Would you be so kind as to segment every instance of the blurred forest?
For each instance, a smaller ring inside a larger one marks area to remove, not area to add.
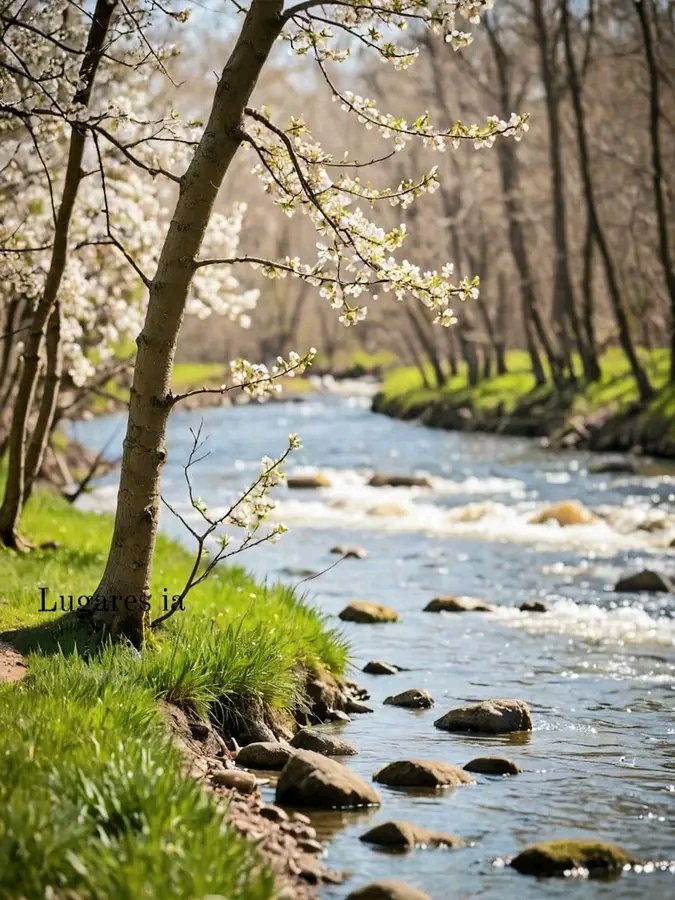
[[[607,0],[573,3],[568,0],[501,0],[477,30],[470,52],[456,53],[439,36],[424,35],[429,51],[403,74],[363,56],[354,90],[376,100],[377,107],[413,117],[426,108],[434,121],[473,121],[490,112],[507,119],[513,110],[530,114],[530,131],[522,142],[498,141],[493,149],[476,152],[466,144],[441,156],[411,148],[390,160],[388,171],[403,179],[439,163],[441,189],[405,210],[391,209],[388,226],[406,220],[410,234],[404,252],[431,267],[452,260],[457,274],[481,276],[481,298],[457,307],[458,326],[446,330],[431,326],[435,314],[416,304],[393,305],[384,298],[370,305],[368,318],[355,329],[338,328],[331,308],[317,301],[310,286],[298,281],[250,282],[261,289],[253,328],[246,332],[226,321],[187,320],[179,351],[183,359],[218,361],[240,354],[264,360],[315,344],[322,351],[316,367],[339,371],[359,359],[387,360],[385,350],[404,363],[420,366],[431,385],[440,384],[464,360],[472,382],[505,369],[508,349],[526,350],[537,381],[566,379],[571,373],[597,379],[602,352],[615,345],[624,351],[643,395],[651,390],[639,350],[673,346],[675,302],[672,238],[672,196],[675,165],[675,11],[672,4]],[[314,65],[283,56],[265,72],[257,92],[282,120],[302,111],[326,148],[379,158],[388,145],[337,108]],[[316,238],[308,223],[289,219],[261,199],[259,182],[248,173],[249,159],[243,155],[222,202],[247,201],[242,243],[262,254],[301,256]],[[188,74],[199,58],[183,55],[184,83],[199,106],[199,89]],[[209,56],[219,40],[211,30],[196,52]]]

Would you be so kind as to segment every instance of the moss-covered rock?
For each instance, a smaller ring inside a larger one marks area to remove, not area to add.
[[[543,876],[559,876],[576,869],[586,870],[590,876],[601,876],[621,872],[624,867],[637,861],[631,854],[615,844],[592,840],[553,840],[530,845],[511,861],[511,866],[521,873]]]

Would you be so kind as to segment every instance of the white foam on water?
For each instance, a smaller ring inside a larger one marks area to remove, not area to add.
[[[440,537],[462,536],[543,546],[590,549],[602,555],[621,549],[659,550],[668,545],[669,530],[648,531],[637,527],[617,529],[613,525],[613,511],[621,508],[603,507],[604,516],[589,524],[561,527],[554,520],[541,524],[530,523],[534,514],[550,504],[527,501],[523,483],[515,479],[492,477],[481,479],[473,476],[457,481],[431,476],[431,488],[416,487],[410,488],[372,487],[367,484],[369,475],[359,471],[322,469],[332,485],[311,493],[292,490],[278,492],[276,517],[290,526],[304,525],[323,528],[354,528],[392,532],[419,532]],[[459,495],[474,496],[476,500],[465,505],[450,507],[433,502],[437,496]],[[510,503],[492,499],[495,495],[508,497]]]
[[[639,606],[625,606],[607,609],[594,604],[580,604],[565,598],[551,602],[546,613],[524,613],[514,608],[499,607],[494,614],[503,624],[535,635],[554,634],[578,638],[589,642],[603,644],[641,644],[648,643],[675,648],[675,619],[662,616],[652,617]]]

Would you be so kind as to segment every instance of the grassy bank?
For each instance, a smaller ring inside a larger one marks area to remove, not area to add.
[[[592,384],[577,383],[560,392],[549,384],[538,387],[530,370],[527,354],[514,350],[507,355],[508,373],[483,380],[476,386],[469,386],[465,366],[440,388],[426,388],[421,371],[413,367],[396,369],[386,378],[374,404],[377,411],[402,418],[420,418],[429,425],[461,430],[470,429],[549,437],[560,443],[583,445],[602,450],[626,450],[640,444],[646,452],[675,457],[675,386],[667,384],[668,370],[668,351],[658,350],[643,354],[643,362],[657,394],[647,405],[641,403],[625,357],[617,350],[610,350],[602,358],[602,379]]]
[[[48,588],[45,606],[58,605],[60,595],[77,597],[95,589],[104,562],[112,524],[107,516],[78,512],[56,496],[42,493],[32,498],[23,527],[33,542],[57,541],[58,547],[20,555],[0,552],[0,632],[28,657],[28,677],[19,685],[0,685],[0,727],[3,733],[0,766],[0,896],[59,896],[135,898],[164,896],[199,897],[208,895],[255,900],[276,896],[273,877],[252,845],[239,838],[223,820],[222,812],[194,781],[183,778],[178,751],[171,745],[159,700],[174,702],[196,715],[237,713],[242,698],[258,698],[272,715],[287,716],[303,701],[304,669],[342,675],[348,661],[345,644],[317,613],[281,587],[260,587],[240,569],[223,570],[188,596],[185,613],[178,614],[140,655],[121,646],[97,648],[68,615],[41,612],[40,588]],[[187,551],[160,537],[153,580],[153,597],[178,592],[191,561]]]

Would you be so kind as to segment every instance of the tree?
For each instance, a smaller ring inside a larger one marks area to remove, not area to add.
[[[672,256],[670,243],[661,132],[661,119],[660,80],[646,0],[633,0],[638,17],[642,36],[649,83],[649,132],[651,151],[652,182],[657,224],[659,257],[670,302],[670,380],[675,383],[675,266]]]
[[[285,11],[283,0],[250,0],[237,39],[218,80],[209,116],[185,174],[180,177],[179,194],[153,278],[149,281],[147,314],[138,345],[111,549],[92,609],[95,619],[114,634],[122,634],[138,645],[143,639],[148,612],[140,601],[147,597],[160,502],[160,472],[166,453],[164,441],[168,417],[178,398],[171,393],[170,378],[177,340],[192,280],[204,266],[251,263],[271,277],[290,276],[308,281],[338,312],[341,323],[352,326],[366,315],[367,308],[354,302],[365,292],[390,291],[401,301],[406,296],[436,310],[439,324],[451,324],[451,300],[478,294],[477,282],[469,277],[451,282],[449,270],[424,272],[406,260],[399,262],[394,255],[406,237],[404,226],[387,231],[370,221],[355,202],[371,205],[379,201],[405,206],[437,185],[436,171],[389,189],[375,190],[350,174],[359,164],[348,158],[338,162],[314,141],[305,123],[296,116],[285,130],[273,122],[266,110],[249,107],[251,95],[276,41],[282,36],[296,53],[311,54],[336,101],[400,150],[412,139],[441,150],[466,140],[489,147],[499,135],[520,135],[527,123],[516,114],[508,122],[492,116],[481,126],[456,122],[447,128],[435,128],[425,115],[410,123],[392,114],[380,112],[372,101],[337,87],[328,68],[350,55],[334,41],[334,30],[346,32],[401,68],[414,62],[417,51],[391,42],[391,29],[418,23],[447,34],[455,47],[465,46],[471,38],[455,27],[457,14],[476,20],[484,0],[389,0],[358,5],[303,0]],[[237,152],[247,145],[258,159],[258,171],[267,191],[288,214],[299,211],[310,218],[321,239],[315,263],[302,263],[294,257],[270,261],[245,254],[206,259],[199,254],[219,189]],[[112,603],[113,598],[136,597],[135,604]]]

